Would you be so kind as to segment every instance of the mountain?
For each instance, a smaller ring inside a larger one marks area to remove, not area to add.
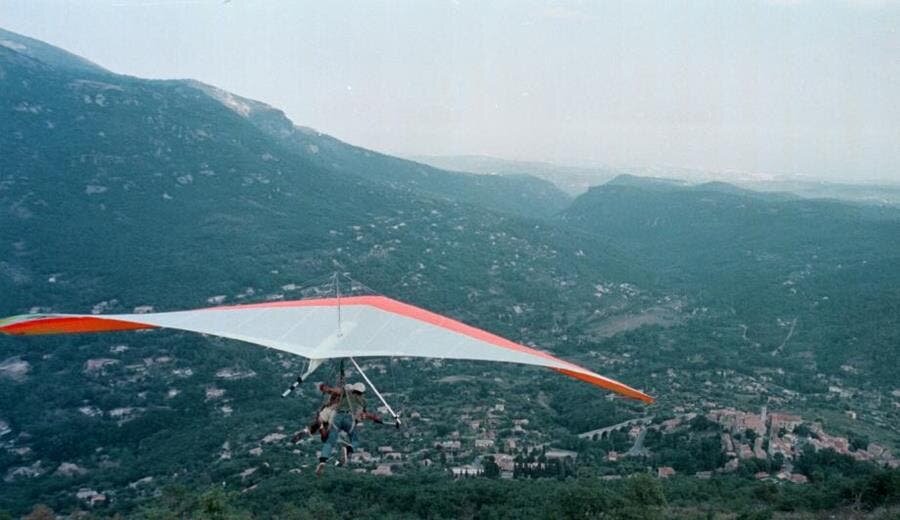
[[[462,249],[496,250],[498,259],[510,254],[540,262],[544,246],[521,235],[535,236],[532,223],[493,212],[554,213],[562,200],[556,192],[517,195],[531,180],[481,177],[440,171],[347,145],[335,139],[294,126],[280,111],[190,82],[143,80],[80,67],[52,66],[6,47],[0,47],[5,86],[2,96],[7,115],[0,124],[4,154],[1,199],[6,217],[1,233],[5,253],[0,284],[15,296],[2,302],[7,312],[21,312],[36,301],[82,305],[112,298],[134,305],[145,303],[156,288],[182,277],[197,278],[210,287],[199,294],[235,292],[260,284],[274,269],[284,273],[269,284],[276,288],[303,276],[305,258],[318,258],[309,265],[321,267],[322,258],[348,267],[383,257],[403,255],[408,266],[423,263],[422,251],[431,250],[436,254],[469,257]],[[197,286],[180,293],[166,293],[160,304],[197,301]],[[548,227],[536,235],[555,236],[581,251],[585,246]],[[447,225],[464,240],[444,242],[436,234]],[[494,260],[477,254],[474,262],[488,262],[480,272],[489,273]],[[397,280],[380,269],[369,282]],[[67,54],[61,52],[49,61],[66,65]],[[608,272],[628,271],[622,262]],[[465,293],[457,280],[446,285]],[[109,286],[126,287],[130,290],[109,292]],[[286,266],[298,265],[294,273],[284,272]],[[308,154],[309,146],[318,147],[319,153]],[[445,292],[437,282],[432,290]]]
[[[658,177],[647,177],[629,174],[621,174],[606,182],[603,186],[610,187],[619,186],[637,188],[642,190],[672,192],[678,191],[713,192],[773,201],[795,200],[802,198],[792,193],[772,191],[757,191],[720,181],[713,181],[693,183],[681,179]]]
[[[90,74],[104,74],[110,72],[86,59],[44,42],[15,33],[0,28],[0,45],[17,52],[22,55],[27,56],[53,68],[70,70]]]
[[[893,378],[892,367],[900,363],[897,350],[889,347],[899,339],[890,309],[900,309],[900,210],[890,207],[846,205],[832,201],[809,200],[754,193],[724,184],[684,186],[658,180],[628,177],[614,180],[579,197],[559,218],[569,225],[607,239],[628,255],[641,258],[658,277],[657,281],[673,290],[697,293],[701,303],[729,315],[735,331],[753,331],[757,351],[768,349],[771,356],[795,356],[797,362],[827,373],[863,374],[886,385]]]
[[[538,177],[554,184],[567,193],[573,196],[580,195],[590,187],[603,183],[620,174],[617,169],[605,167],[584,167],[559,165],[545,162],[525,161],[514,161],[479,155],[464,155],[460,156],[416,156],[411,159],[440,168],[489,175],[526,175]]]
[[[437,169],[423,164],[386,155],[349,144],[310,128],[295,125],[282,111],[260,102],[241,97],[199,82],[192,81],[188,84],[202,90],[239,114],[282,144],[320,167],[343,173],[351,173],[389,186],[427,194],[447,200],[470,203],[500,212],[521,216],[550,217],[568,206],[570,198],[551,183],[529,175],[476,175]]]
[[[750,181],[743,183],[748,189],[764,192],[771,192],[792,193],[805,198],[842,200],[855,203],[900,206],[900,185],[884,183],[843,183],[798,179],[772,179],[764,180]]]
[[[462,155],[458,156],[415,156],[410,159],[444,169],[476,173],[509,175],[526,174],[535,176],[553,183],[572,196],[581,195],[591,187],[607,183],[621,182],[628,178],[641,179],[646,183],[649,179],[666,180],[676,184],[712,187],[716,186],[742,190],[746,194],[756,193],[758,197],[767,194],[785,198],[831,199],[854,203],[886,205],[900,205],[900,188],[896,184],[872,182],[843,183],[815,180],[800,176],[781,176],[729,171],[725,172],[668,167],[629,167],[573,166],[531,161],[514,161],[481,155]]]
[[[658,177],[646,177],[627,174],[621,174],[603,184],[610,187],[615,186],[633,187],[646,190],[663,191],[671,191],[688,186],[687,182],[682,180]]]

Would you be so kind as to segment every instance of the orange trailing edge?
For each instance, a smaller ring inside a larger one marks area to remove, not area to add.
[[[561,368],[551,368],[560,373],[584,382],[592,384],[630,398],[642,401],[651,405],[654,401],[652,397],[640,391],[618,382],[598,375],[574,371]]]
[[[157,328],[156,326],[108,318],[76,316],[53,316],[39,317],[22,316],[0,321],[0,332],[11,335],[41,335],[125,331]]]

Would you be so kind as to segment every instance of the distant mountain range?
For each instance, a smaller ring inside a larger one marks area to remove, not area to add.
[[[580,195],[593,186],[599,186],[621,176],[626,176],[657,179],[661,183],[669,183],[687,185],[701,185],[709,182],[730,183],[750,191],[782,193],[788,193],[805,198],[824,198],[874,204],[900,205],[900,184],[880,182],[833,182],[786,176],[745,174],[734,172],[718,172],[679,168],[664,168],[585,166],[562,165],[543,162],[515,161],[486,156],[465,155],[461,156],[413,156],[414,160],[441,168],[482,174],[533,175],[553,183],[572,196]]]
[[[479,155],[464,155],[460,156],[412,156],[413,160],[444,169],[469,172],[487,175],[532,175],[553,183],[561,189],[572,196],[576,196],[586,191],[589,187],[601,184],[623,173],[613,168],[597,167],[598,168],[565,166],[542,162],[514,161]]]

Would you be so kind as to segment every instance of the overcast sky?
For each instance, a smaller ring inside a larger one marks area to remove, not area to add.
[[[400,155],[482,154],[512,159],[639,166],[667,166],[805,175],[836,180],[900,180],[900,2],[884,0],[756,0],[577,2],[402,1],[140,0],[0,0],[0,26],[68,49],[114,71],[150,78],[194,78],[282,108],[294,121],[359,145]]]

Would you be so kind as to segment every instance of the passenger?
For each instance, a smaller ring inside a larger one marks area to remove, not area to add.
[[[316,471],[316,475],[321,475],[327,462],[331,456],[342,432],[346,433],[349,438],[349,445],[343,447],[341,457],[342,464],[347,464],[350,456],[357,449],[359,438],[357,425],[364,420],[370,420],[379,424],[384,424],[379,416],[366,410],[366,403],[364,395],[366,388],[364,384],[360,382],[353,384],[348,384],[340,388],[328,386],[322,383],[319,387],[320,391],[331,396],[330,403],[336,400],[337,404],[329,409],[331,416],[327,422],[329,427],[322,429],[323,446]]]

